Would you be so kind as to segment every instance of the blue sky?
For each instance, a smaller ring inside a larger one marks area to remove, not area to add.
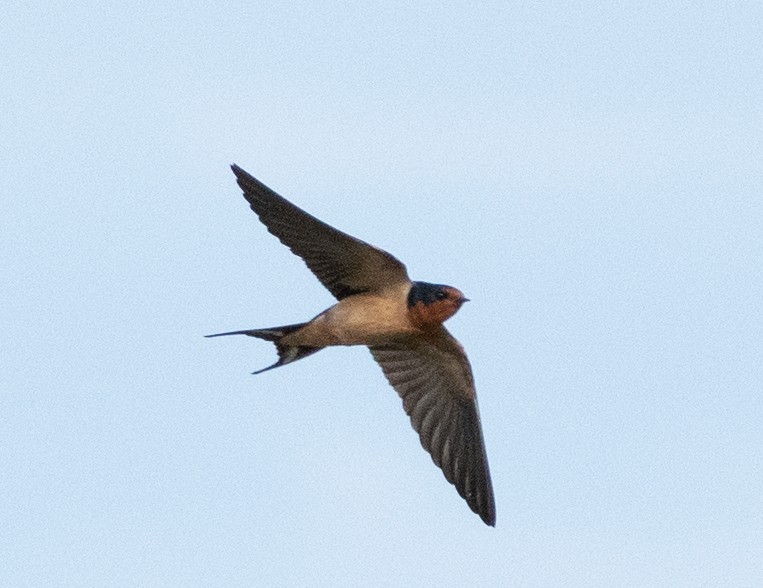
[[[11,2],[0,25],[0,167],[4,193],[0,229],[2,287],[0,357],[0,583],[9,586],[427,586],[757,585],[763,582],[763,361],[763,202],[762,9],[759,3],[453,3],[180,3]],[[497,528],[485,528],[432,464],[370,354],[362,348],[329,349],[294,365],[254,377],[248,373],[275,360],[271,345],[250,339],[205,340],[206,333],[303,321],[333,301],[298,259],[268,234],[249,211],[228,167],[234,161],[319,218],[395,254],[415,279],[453,284],[474,300],[447,324],[467,349],[474,368],[497,503]]]

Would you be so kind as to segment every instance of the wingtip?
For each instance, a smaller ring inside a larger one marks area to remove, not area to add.
[[[487,503],[473,510],[475,510],[485,524],[491,527],[496,527],[496,514],[495,501],[493,495],[492,485],[488,478],[488,485],[487,489],[488,493],[487,497],[488,499]]]
[[[251,188],[250,184],[254,184],[255,187],[262,183],[241,167],[234,163],[235,164],[231,164],[231,169],[233,172],[239,185],[244,191],[246,193],[248,188]]]
[[[478,513],[480,517],[486,525],[494,528],[496,525],[496,514],[495,509],[496,508],[492,507],[483,513]]]

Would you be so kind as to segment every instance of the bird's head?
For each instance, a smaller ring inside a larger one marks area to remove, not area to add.
[[[440,324],[455,314],[465,302],[469,301],[461,291],[451,286],[421,282],[413,282],[407,301],[409,315],[412,323],[419,328],[425,328]]]

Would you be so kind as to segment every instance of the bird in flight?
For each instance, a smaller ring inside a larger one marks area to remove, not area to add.
[[[349,345],[367,345],[389,382],[402,399],[404,409],[420,437],[421,444],[468,505],[488,525],[495,526],[495,503],[480,421],[472,370],[462,346],[443,325],[468,300],[460,290],[450,286],[410,280],[405,265],[390,254],[334,228],[292,204],[235,164],[232,169],[248,203],[267,229],[302,260],[339,302],[307,322],[272,328],[231,331],[207,336],[244,335],[274,342],[279,361],[255,374],[288,364],[313,354],[328,346]]]

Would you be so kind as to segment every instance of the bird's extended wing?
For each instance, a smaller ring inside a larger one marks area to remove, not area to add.
[[[235,164],[231,166],[246,199],[267,229],[294,253],[302,258],[310,269],[327,289],[339,300],[349,295],[382,289],[390,284],[409,281],[405,266],[392,255],[336,229],[316,218],[289,202]]]
[[[492,486],[482,433],[471,368],[462,347],[444,327],[440,328],[428,338],[411,338],[393,345],[371,347],[372,355],[380,365],[390,383],[402,398],[404,408],[425,449],[430,453],[435,464],[441,468],[447,480],[452,483],[471,508],[488,525],[495,526],[495,506]]]

